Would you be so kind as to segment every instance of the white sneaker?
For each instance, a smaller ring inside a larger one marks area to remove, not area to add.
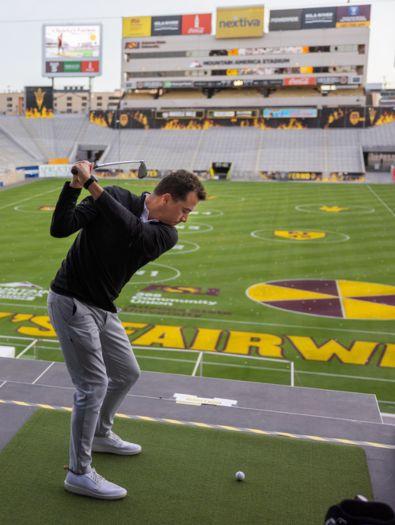
[[[73,493],[100,499],[112,500],[124,498],[127,494],[127,490],[113,483],[108,481],[97,473],[94,468],[90,472],[78,475],[70,471],[68,471],[64,484],[66,490]]]
[[[118,435],[111,431],[109,435],[105,437],[94,437],[92,447],[92,452],[103,452],[116,454],[123,455],[135,455],[141,453],[142,449],[140,445],[122,440]]]

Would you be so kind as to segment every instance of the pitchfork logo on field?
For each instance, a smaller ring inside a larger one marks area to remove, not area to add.
[[[32,283],[26,281],[24,282],[16,282],[0,283],[0,299],[29,301],[33,301],[38,298],[41,298],[48,294],[48,290],[44,289],[41,287]]]
[[[299,241],[306,241],[318,239],[322,239],[326,237],[326,233],[322,231],[310,231],[290,230],[292,231],[286,230],[275,230],[273,234],[277,237],[294,240]]]

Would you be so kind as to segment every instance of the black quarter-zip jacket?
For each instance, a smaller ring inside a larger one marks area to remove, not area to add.
[[[79,230],[80,231],[50,286],[53,291],[60,294],[70,296],[94,306],[113,312],[117,311],[114,302],[124,286],[138,269],[157,258],[175,245],[178,239],[177,230],[173,227],[160,222],[142,222],[139,217],[143,211],[146,192],[139,197],[122,188],[115,186],[106,187],[100,197],[95,201],[91,196],[76,204],[82,190],[70,187],[70,183],[66,182],[61,192],[53,214],[50,231],[53,237],[66,237]]]

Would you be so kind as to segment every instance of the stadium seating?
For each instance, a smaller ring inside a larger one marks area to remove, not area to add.
[[[359,172],[364,171],[362,147],[393,145],[395,141],[395,123],[364,129],[336,129],[266,130],[237,127],[214,127],[203,130],[145,130],[129,129],[115,130],[91,124],[85,116],[63,115],[50,119],[26,119],[22,117],[0,117],[0,162],[3,166],[10,163],[14,165],[46,162],[53,157],[68,157],[73,160],[78,145],[88,145],[101,144],[107,146],[101,160],[145,159],[149,168],[166,170],[183,167],[188,169],[207,170],[213,161],[232,161],[232,172],[235,177],[250,178],[259,170],[272,171],[342,171]]]
[[[0,117],[0,130],[14,142],[16,147],[26,150],[31,157],[31,160],[36,162],[39,160],[44,162],[45,157],[38,147],[33,136],[31,134],[26,127],[26,120],[25,118],[10,116]]]
[[[15,142],[10,139],[0,130],[0,166],[3,168],[8,166],[23,165],[28,164],[32,160],[28,153],[15,144]]]

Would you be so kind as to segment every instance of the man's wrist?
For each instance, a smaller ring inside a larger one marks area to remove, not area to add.
[[[70,189],[81,191],[82,187],[81,185],[77,184],[76,184],[72,181],[67,181],[66,183]]]
[[[91,176],[83,183],[83,187],[86,189],[88,189],[93,182],[97,182],[97,178],[93,175],[89,175]]]
[[[96,200],[101,196],[104,191],[102,187],[95,181],[89,186],[88,190],[93,198],[95,200]]]

